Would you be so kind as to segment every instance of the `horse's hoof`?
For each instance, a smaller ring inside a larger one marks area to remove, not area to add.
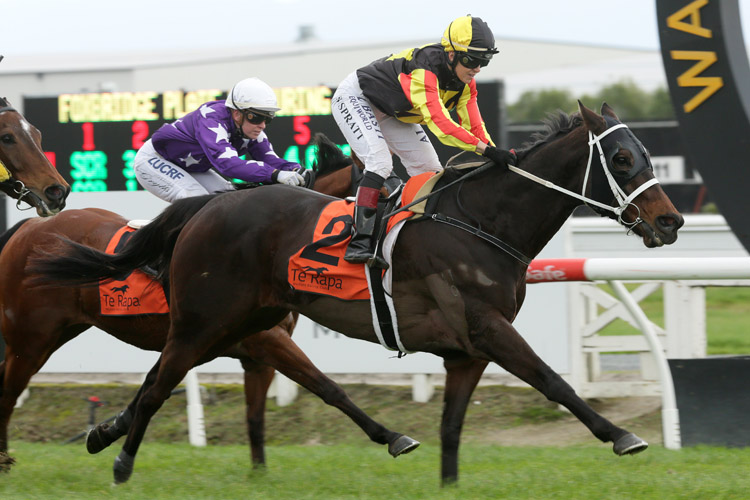
[[[91,429],[87,435],[86,442],[86,448],[89,454],[96,454],[108,447],[110,443],[106,442],[103,438],[103,431],[107,430],[108,424],[103,424],[92,429]]]
[[[11,466],[15,463],[15,459],[7,454],[6,452],[0,452],[0,472],[10,472]]]
[[[643,451],[648,447],[648,443],[633,433],[628,433],[614,442],[613,449],[614,453],[620,456],[628,454],[632,455]]]
[[[388,451],[394,458],[400,456],[398,455],[406,454],[416,449],[421,443],[405,435],[401,435],[393,442],[389,444]]]
[[[134,457],[123,451],[115,458],[113,469],[115,484],[121,484],[127,482],[132,474],[134,466]]]

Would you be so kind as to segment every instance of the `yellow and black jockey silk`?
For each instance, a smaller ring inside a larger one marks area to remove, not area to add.
[[[404,122],[425,124],[443,144],[474,152],[479,141],[493,145],[478,108],[476,85],[474,81],[467,85],[457,79],[449,64],[448,55],[440,44],[432,44],[423,47],[410,49],[378,60],[357,70],[358,81],[365,96],[372,104],[385,113],[395,117]],[[457,121],[451,117],[450,110],[456,110]]]
[[[474,18],[469,15],[454,20],[445,31],[442,38],[441,43],[445,50],[468,52],[469,51],[474,52],[476,56],[481,57],[483,52],[486,53],[485,59],[489,58],[496,52],[494,35],[488,25],[479,18]]]

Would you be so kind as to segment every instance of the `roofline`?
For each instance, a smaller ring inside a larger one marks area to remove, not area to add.
[[[0,74],[6,75],[36,73],[74,73],[92,71],[130,71],[136,69],[157,67],[161,68],[199,64],[218,64],[238,59],[251,60],[266,59],[272,57],[291,57],[314,53],[349,52],[382,48],[418,46],[437,42],[433,40],[413,39],[398,41],[380,41],[351,43],[341,42],[323,42],[316,40],[306,42],[262,47],[209,48],[193,50],[173,49],[144,53],[131,51],[45,54],[18,55],[6,54],[6,58],[0,66]],[[652,53],[658,50],[586,43],[522,38],[496,38],[497,44],[501,47],[503,42],[540,44],[633,52]],[[60,61],[56,64],[50,64],[50,60]]]

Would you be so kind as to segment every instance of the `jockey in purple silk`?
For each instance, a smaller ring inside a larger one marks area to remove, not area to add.
[[[178,199],[205,194],[235,190],[230,179],[267,184],[276,183],[298,186],[304,185],[304,179],[298,172],[300,165],[280,158],[274,151],[265,130],[279,109],[275,94],[269,86],[257,78],[249,78],[236,83],[225,100],[207,102],[183,117],[159,128],[139,150],[134,161],[135,178],[147,190],[165,201],[172,202]]]

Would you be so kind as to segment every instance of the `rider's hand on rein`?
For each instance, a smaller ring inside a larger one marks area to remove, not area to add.
[[[484,151],[483,156],[494,162],[496,165],[507,170],[508,165],[516,166],[517,157],[513,150],[507,150],[499,149],[493,146],[487,145]]]

